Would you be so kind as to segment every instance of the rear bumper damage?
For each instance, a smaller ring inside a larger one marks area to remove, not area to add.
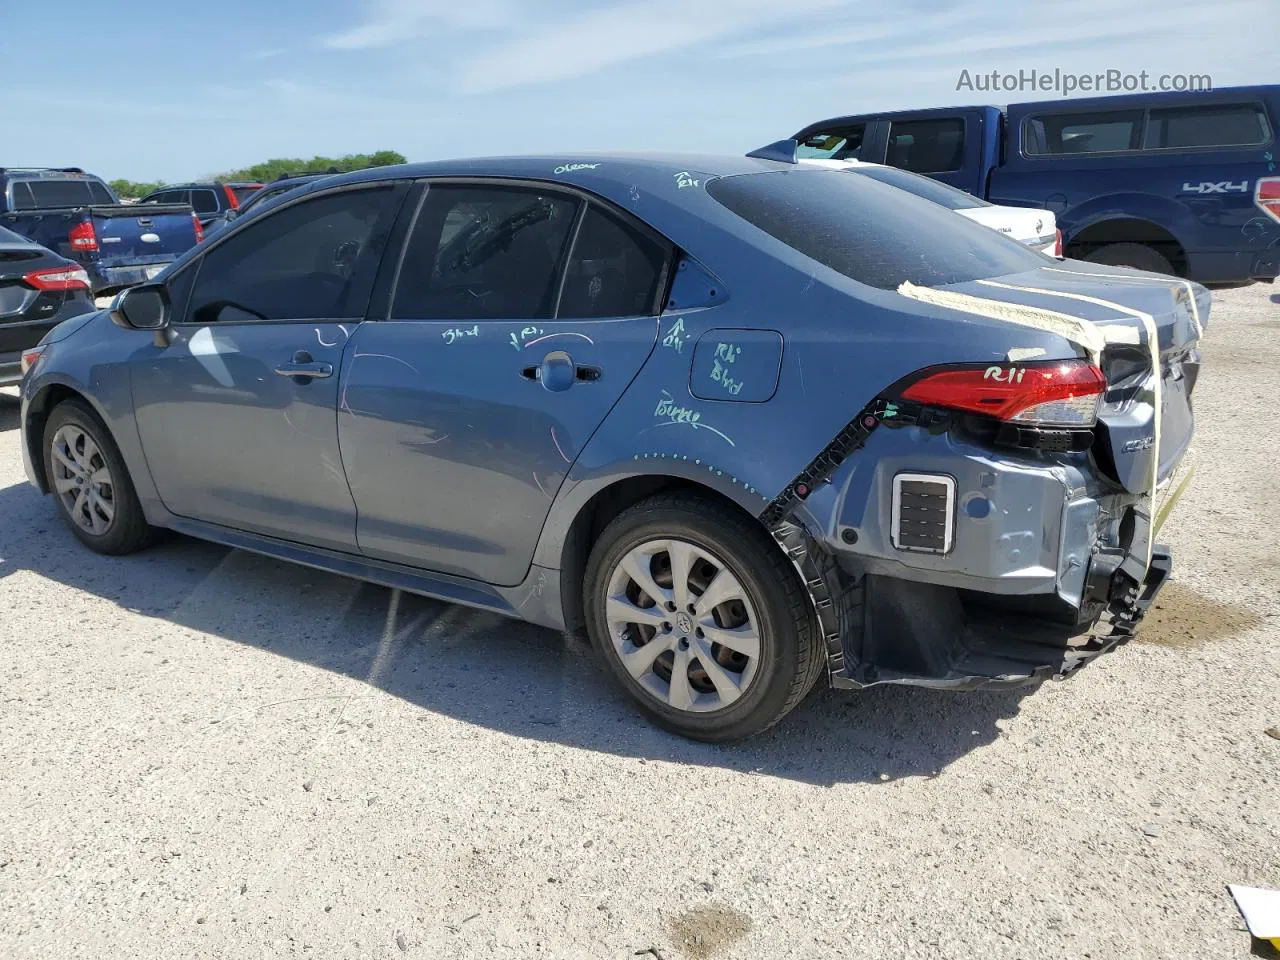
[[[831,685],[849,690],[892,683],[954,690],[1020,686],[1070,676],[1086,664],[1128,642],[1172,570],[1171,554],[1153,542],[1160,522],[1184,488],[1190,457],[1160,487],[1155,498],[1130,494],[1100,476],[1085,452],[1037,456],[1001,455],[925,429],[876,430],[889,424],[883,406],[866,410],[765,512],[764,518],[806,582],[826,644]],[[946,536],[932,549],[907,549],[897,530],[901,476],[946,477]]]

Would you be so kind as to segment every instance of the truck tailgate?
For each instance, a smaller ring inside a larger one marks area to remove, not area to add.
[[[184,204],[122,205],[94,206],[89,208],[97,236],[101,260],[103,265],[170,261],[196,244],[196,235],[191,206]]]

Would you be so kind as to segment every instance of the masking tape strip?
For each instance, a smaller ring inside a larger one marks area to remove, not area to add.
[[[1060,268],[1046,267],[1046,271],[1073,276],[1100,278],[1126,283],[1130,282],[1139,283],[1180,284],[1184,286],[1190,301],[1192,319],[1198,340],[1203,337],[1203,328],[1196,296],[1192,287],[1192,282],[1184,279],[1171,277],[1166,280],[1154,277],[1130,277],[1107,274],[1066,270]]]
[[[1139,320],[1145,332],[1153,370],[1153,419],[1154,433],[1151,471],[1148,497],[1150,502],[1149,513],[1151,525],[1147,539],[1146,566],[1150,567],[1154,544],[1155,528],[1154,505],[1158,482],[1161,436],[1163,372],[1160,364],[1157,328],[1152,315],[1103,299],[1082,294],[1007,284],[989,280],[975,281],[984,285],[1042,295],[1058,297],[1110,308]],[[1107,336],[1108,342],[1134,342],[1114,336]]]
[[[905,280],[897,289],[898,294],[919,301],[1025,326],[1060,336],[1083,348],[1093,362],[1097,362],[1106,342],[1101,329],[1075,316],[1050,310],[984,298],[962,293],[919,286]]]

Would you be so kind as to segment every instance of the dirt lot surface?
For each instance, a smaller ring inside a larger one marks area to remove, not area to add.
[[[16,404],[0,398],[0,958],[476,957],[665,958],[956,957],[1245,958],[1250,941],[1226,891],[1228,881],[1280,889],[1280,742],[1265,731],[1280,726],[1280,428],[1280,288],[1262,285],[1217,294],[1198,399],[1201,470],[1166,532],[1177,559],[1176,575],[1140,640],[1068,680],[1030,692],[951,695],[890,687],[858,695],[817,693],[771,734],[734,749],[692,745],[651,729],[634,714],[586,653],[545,630],[182,539],[121,561],[82,550],[21,474]]]

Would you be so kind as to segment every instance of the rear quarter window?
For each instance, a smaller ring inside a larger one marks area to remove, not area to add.
[[[734,176],[712,180],[706,190],[718,202],[749,223],[802,254],[858,282],[882,289],[895,289],[906,280],[918,285],[937,286],[1017,273],[1043,267],[1047,260],[1020,244],[932,202],[871,179],[841,171],[810,169]]]

